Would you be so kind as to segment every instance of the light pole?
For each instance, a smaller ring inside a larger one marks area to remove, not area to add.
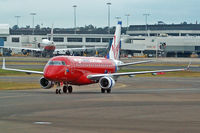
[[[19,18],[22,16],[15,16],[15,17],[17,20],[17,25],[19,28]]]
[[[32,26],[33,30],[32,34],[34,35],[34,27],[35,29],[34,24],[34,16],[37,14],[35,13],[30,13],[31,16],[32,14]]]
[[[127,17],[127,30],[128,32],[129,22],[129,18],[130,14],[126,14],[125,16]]]
[[[74,34],[76,34],[76,11],[77,5],[75,5],[71,6],[74,8]]]
[[[148,23],[147,22],[148,16],[150,16],[150,14],[143,14],[143,16],[145,16],[146,29],[146,34],[148,37],[148,26],[147,28]]]
[[[155,41],[156,39],[156,60],[158,57],[158,42],[156,37]]]
[[[111,3],[109,2],[110,3],[106,3],[108,7],[108,34],[110,34],[110,9]]]

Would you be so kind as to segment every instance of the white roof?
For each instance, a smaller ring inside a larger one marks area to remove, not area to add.
[[[0,24],[0,34],[9,34],[9,24]]]

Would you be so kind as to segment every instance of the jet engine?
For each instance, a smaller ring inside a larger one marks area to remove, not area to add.
[[[115,84],[115,80],[113,78],[109,77],[103,77],[99,80],[99,84],[102,89],[111,89]]]
[[[39,44],[38,42],[38,48],[42,47],[41,46],[40,42]]]
[[[27,50],[23,49],[21,51],[23,55],[27,55],[32,52],[30,51],[32,50]]]
[[[49,89],[53,87],[54,86],[53,82],[48,80],[43,77],[40,78],[40,83],[41,87],[45,89]]]
[[[21,52],[22,50],[23,55],[27,55],[28,51],[27,53],[27,50],[22,49]]]

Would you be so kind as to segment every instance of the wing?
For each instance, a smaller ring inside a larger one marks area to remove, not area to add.
[[[24,50],[22,49],[26,50],[37,51],[41,51],[43,50],[38,48],[34,48],[20,47],[14,47],[4,46],[0,46],[0,48],[6,48],[11,49],[15,49]]]
[[[86,47],[84,48],[67,48],[55,49],[55,52],[61,52],[66,51],[73,50],[77,51],[75,50],[89,50],[102,49],[107,49],[107,47]]]
[[[5,58],[3,58],[3,62],[2,69],[5,70],[13,71],[22,72],[29,74],[42,74],[43,76],[43,72],[38,71],[24,70],[18,69],[6,68],[5,65]]]
[[[123,67],[131,65],[141,64],[144,63],[155,62],[155,60],[148,60],[146,61],[141,61],[128,63],[119,64],[118,67]]]
[[[55,52],[60,52],[72,50],[87,50],[88,48],[88,50],[92,49],[96,50],[94,49],[105,49],[108,47],[87,47],[83,48],[65,48],[55,49]],[[24,50],[39,51],[43,51],[43,49],[35,48],[20,47],[16,47],[4,46],[0,46],[0,48],[16,49],[20,50]],[[58,45],[57,43],[56,45]]]
[[[133,72],[118,73],[104,74],[100,74],[88,75],[87,78],[93,80],[98,80],[102,77],[106,77],[107,76],[112,77],[116,77],[130,75],[132,76],[133,75],[143,74],[152,73],[168,72],[183,71],[187,70],[189,68],[184,68],[186,69],[176,69],[162,70],[148,71]]]

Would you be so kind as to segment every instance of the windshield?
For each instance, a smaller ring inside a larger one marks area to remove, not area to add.
[[[66,65],[64,61],[50,61],[49,60],[48,65]]]

